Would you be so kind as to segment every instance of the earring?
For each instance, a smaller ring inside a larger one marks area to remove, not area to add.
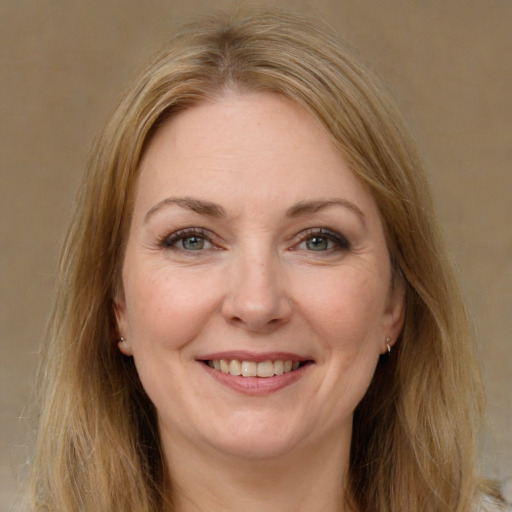
[[[386,345],[388,353],[388,356],[391,352],[391,347],[390,345],[391,339],[392,338],[388,337],[386,339]]]
[[[134,354],[132,354],[132,349],[130,345],[127,341],[122,335],[118,339],[117,346],[120,352],[126,356],[130,357]]]

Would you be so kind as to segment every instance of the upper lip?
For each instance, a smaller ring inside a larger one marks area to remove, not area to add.
[[[242,350],[232,350],[230,351],[226,351],[211,353],[198,357],[197,360],[204,361],[212,360],[212,361],[224,359],[229,360],[248,361],[257,362],[281,360],[285,361],[289,360],[302,362],[303,361],[310,361],[312,358],[294,353],[277,351],[256,353]]]

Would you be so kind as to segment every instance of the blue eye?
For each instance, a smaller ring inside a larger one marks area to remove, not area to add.
[[[196,228],[180,230],[172,233],[161,241],[161,246],[168,249],[187,251],[198,251],[211,249],[213,245],[204,231]]]
[[[314,230],[309,230],[301,235],[301,242],[297,247],[308,251],[319,252],[334,252],[340,250],[350,250],[350,245],[347,239],[342,235],[332,231],[324,229],[316,229]]]
[[[306,247],[308,250],[315,251],[324,251],[332,248],[333,242],[325,237],[313,236],[305,241]]]
[[[188,236],[190,237],[185,237],[181,239],[181,245],[183,249],[188,250],[199,250],[204,249],[206,241],[205,239],[197,236]]]

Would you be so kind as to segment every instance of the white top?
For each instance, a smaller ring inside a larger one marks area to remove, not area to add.
[[[495,501],[488,497],[483,497],[480,503],[475,506],[474,512],[512,512],[512,504],[507,504],[503,506],[499,505]]]

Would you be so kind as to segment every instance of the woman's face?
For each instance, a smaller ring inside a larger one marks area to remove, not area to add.
[[[120,333],[127,340],[119,345],[123,353],[133,356],[142,384],[156,408],[163,445],[210,449],[245,457],[272,457],[300,448],[333,448],[340,438],[350,439],[353,411],[369,386],[380,354],[386,352],[386,337],[396,339],[402,324],[403,296],[399,287],[392,287],[390,263],[379,213],[370,193],[349,169],[317,121],[291,101],[271,93],[231,94],[215,102],[202,104],[177,115],[157,132],[143,157],[122,273],[124,293],[117,298],[116,311]]]

